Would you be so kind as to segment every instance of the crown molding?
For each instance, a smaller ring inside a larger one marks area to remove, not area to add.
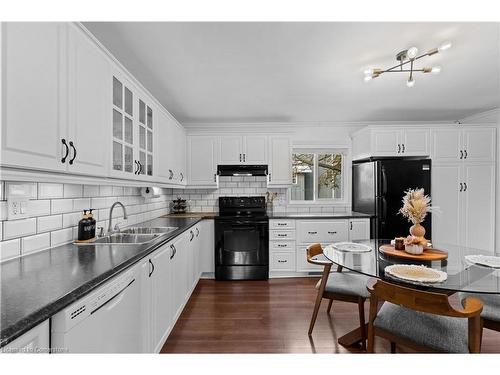
[[[465,124],[470,123],[477,123],[496,124],[500,124],[500,107],[496,107],[486,111],[479,112],[475,114],[466,117],[460,120],[460,122]]]

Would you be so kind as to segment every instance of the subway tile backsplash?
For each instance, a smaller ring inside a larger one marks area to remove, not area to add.
[[[123,227],[152,219],[168,213],[172,194],[172,189],[161,189],[160,198],[146,199],[140,195],[140,188],[132,187],[48,183],[33,183],[27,182],[31,187],[32,196],[28,204],[28,218],[15,220],[7,220],[7,206],[4,193],[4,186],[9,181],[0,181],[0,261],[71,242],[77,238],[77,226],[84,209],[92,208],[98,226],[103,226],[106,231],[110,206],[116,201],[121,201],[127,208],[128,219],[124,221],[122,209],[118,206],[113,213],[113,225],[118,222]]]

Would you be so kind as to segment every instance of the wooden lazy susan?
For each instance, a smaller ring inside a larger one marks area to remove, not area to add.
[[[447,259],[448,253],[445,251],[430,248],[424,249],[423,253],[418,255],[408,253],[403,250],[397,250],[391,245],[383,245],[379,247],[379,251],[387,256],[396,257],[409,260],[428,261],[438,261]]]

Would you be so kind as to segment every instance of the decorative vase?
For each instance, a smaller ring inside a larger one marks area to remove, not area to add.
[[[425,228],[419,223],[417,223],[410,227],[410,234],[415,237],[422,237],[422,239],[425,235]]]
[[[273,214],[273,202],[269,202],[269,200],[266,204],[266,209],[268,216],[272,216]]]

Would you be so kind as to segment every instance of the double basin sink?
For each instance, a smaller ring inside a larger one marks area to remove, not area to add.
[[[133,227],[122,230],[121,232],[115,233],[98,238],[92,245],[125,245],[129,244],[134,245],[143,244],[147,243],[178,229],[178,227]]]

